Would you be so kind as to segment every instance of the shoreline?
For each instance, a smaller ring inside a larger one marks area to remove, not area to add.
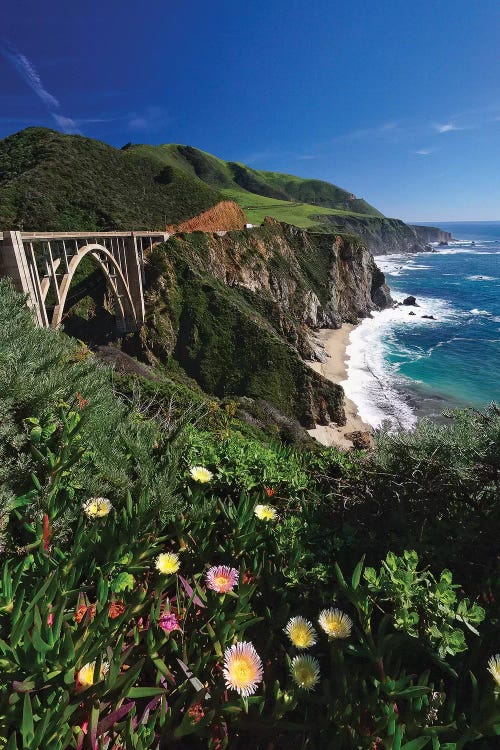
[[[333,383],[340,385],[348,379],[348,362],[350,358],[347,352],[351,332],[357,328],[359,324],[343,323],[340,329],[320,329],[316,335],[327,356],[323,362],[311,361],[306,362],[311,368]],[[342,426],[333,424],[327,425],[317,425],[312,429],[308,430],[308,434],[323,445],[329,447],[333,446],[347,451],[353,447],[353,442],[345,435],[352,432],[367,432],[372,434],[372,427],[360,418],[356,404],[345,396],[345,408],[346,424]]]

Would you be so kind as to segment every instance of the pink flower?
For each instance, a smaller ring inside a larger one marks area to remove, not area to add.
[[[181,630],[176,616],[174,613],[164,611],[161,615],[159,621],[159,625],[164,631],[169,633],[175,630]]]
[[[239,573],[235,568],[231,568],[227,566],[214,566],[209,569],[206,575],[206,579],[207,587],[218,593],[226,593],[234,588],[238,583]]]

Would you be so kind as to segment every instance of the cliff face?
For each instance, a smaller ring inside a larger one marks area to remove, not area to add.
[[[198,232],[176,236],[154,249],[149,259],[147,279],[147,323],[143,332],[143,343],[150,360],[164,361],[173,356],[206,392],[221,396],[243,396],[264,400],[307,427],[331,421],[344,424],[343,391],[310,369],[302,359],[320,357],[310,330],[319,327],[339,327],[343,321],[356,321],[378,307],[387,305],[391,300],[383,277],[366,247],[357,237],[312,234],[270,219],[261,227],[219,235]]]
[[[452,234],[437,227],[410,225],[416,232],[421,241],[427,244],[433,242],[450,242],[452,239]]]
[[[205,232],[228,231],[240,229],[244,228],[247,221],[246,215],[240,206],[235,201],[221,201],[213,207],[190,219],[177,225],[170,225],[166,226],[166,230],[170,232],[190,232],[201,231]]]
[[[426,241],[417,233],[416,228],[406,224],[400,220],[380,217],[361,217],[332,215],[317,217],[324,223],[325,219],[334,226],[335,231],[354,233],[359,235],[366,243],[370,251],[375,255],[421,252],[425,250]]]

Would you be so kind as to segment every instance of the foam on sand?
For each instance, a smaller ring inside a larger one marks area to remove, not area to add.
[[[373,313],[373,317],[365,319],[361,324],[351,332],[348,347],[347,379],[341,383],[348,398],[356,404],[360,418],[377,429],[387,422],[395,429],[410,429],[415,426],[417,418],[406,393],[411,382],[399,373],[400,364],[410,358],[414,360],[423,356],[428,356],[428,352],[409,351],[395,345],[394,332],[396,327],[407,325],[413,326],[422,325],[441,326],[445,321],[454,319],[454,312],[444,300],[419,297],[417,309],[405,305]],[[438,319],[434,320],[422,318],[423,315],[433,315]],[[397,351],[397,356],[390,361],[389,354]],[[400,302],[404,296],[395,295]],[[416,316],[408,315],[412,309]]]

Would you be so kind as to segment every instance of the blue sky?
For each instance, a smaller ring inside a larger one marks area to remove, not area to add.
[[[0,66],[0,137],[32,125],[42,125],[99,139],[118,147],[127,142],[191,144],[227,159],[245,162],[255,167],[329,180],[365,198],[386,214],[413,221],[500,219],[500,57],[499,53],[500,5],[497,0],[358,0],[356,4],[334,0],[212,0],[88,1],[76,2],[11,0],[3,15]]]

